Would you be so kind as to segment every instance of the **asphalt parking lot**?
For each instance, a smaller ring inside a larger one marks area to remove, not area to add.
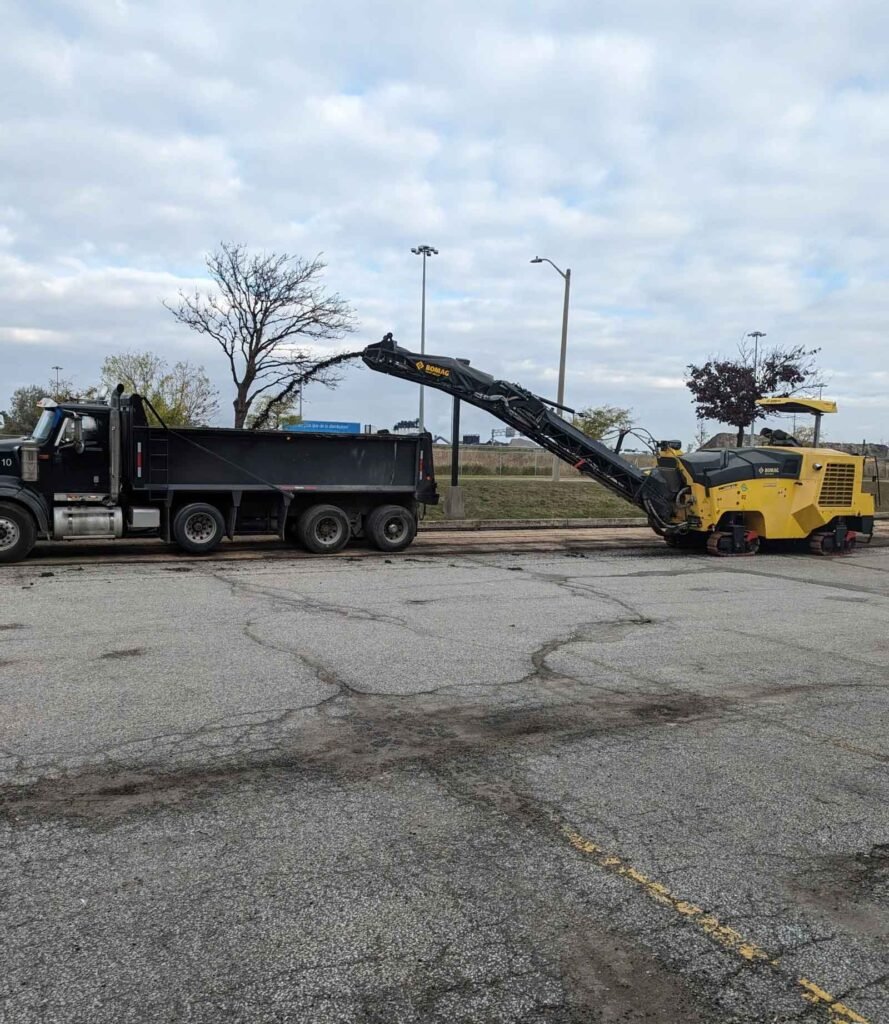
[[[790,553],[724,561],[655,547],[633,550],[514,550],[414,552],[392,557],[123,562],[38,558],[0,573],[0,943],[0,1019],[10,1022],[506,1022],[889,1022],[889,685],[889,547],[831,560]]]

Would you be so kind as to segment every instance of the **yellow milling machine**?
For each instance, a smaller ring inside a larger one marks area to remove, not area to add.
[[[773,413],[813,414],[816,422],[812,447],[802,445],[782,430],[762,430],[767,444],[743,448],[702,450],[684,455],[674,449],[661,449],[658,459],[658,475],[673,476],[675,491],[673,524],[685,524],[685,530],[664,532],[668,545],[689,547],[704,540],[711,554],[756,553],[761,540],[808,541],[812,553],[833,554],[851,550],[859,537],[871,538],[874,519],[874,496],[864,490],[865,457],[819,446],[822,415],[837,412],[834,401],[804,398],[764,398],[756,404]]]
[[[864,489],[865,457],[819,447],[821,416],[837,411],[833,401],[792,397],[760,399],[758,404],[767,412],[815,415],[814,446],[804,446],[782,430],[762,430],[767,443],[746,448],[706,449],[683,454],[679,441],[657,442],[657,466],[644,471],[614,449],[586,435],[560,414],[571,410],[473,367],[465,360],[408,351],[387,334],[381,342],[367,346],[361,357],[371,369],[445,392],[488,412],[645,512],[651,527],[673,547],[704,547],[713,555],[756,554],[762,541],[808,541],[810,551],[821,555],[851,551],[859,538],[871,539],[874,521],[874,497]]]

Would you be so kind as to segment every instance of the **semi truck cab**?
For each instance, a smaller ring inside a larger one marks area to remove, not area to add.
[[[41,415],[30,437],[0,440],[0,561],[14,561],[26,556],[36,539],[63,539],[73,537],[118,538],[125,534],[121,479],[121,390],[116,391],[108,403],[58,403],[44,398]],[[159,526],[159,511],[146,509],[149,523]]]
[[[37,489],[49,499],[57,495],[65,495],[65,501],[97,502],[110,496],[109,406],[80,405],[68,407],[54,403],[44,403],[43,413],[29,441],[39,444],[37,460],[41,465]]]

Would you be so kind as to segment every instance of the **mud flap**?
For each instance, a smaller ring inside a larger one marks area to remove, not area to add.
[[[292,495],[284,493],[282,493],[280,498],[278,516],[278,537],[283,542],[286,538],[286,534],[287,518],[290,504],[292,500]]]

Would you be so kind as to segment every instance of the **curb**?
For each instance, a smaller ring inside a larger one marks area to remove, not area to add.
[[[613,528],[636,528],[649,526],[648,519],[640,517],[617,517],[615,518],[567,518],[510,520],[494,519],[439,520],[432,522],[419,522],[418,527],[420,532],[506,530]],[[875,514],[875,521],[889,520],[889,512]]]
[[[610,528],[623,528],[644,527],[648,525],[648,519],[637,517],[619,517],[617,518],[569,518],[547,519],[497,520],[474,519],[446,520],[419,523],[419,530],[423,532],[450,531],[557,529]]]

